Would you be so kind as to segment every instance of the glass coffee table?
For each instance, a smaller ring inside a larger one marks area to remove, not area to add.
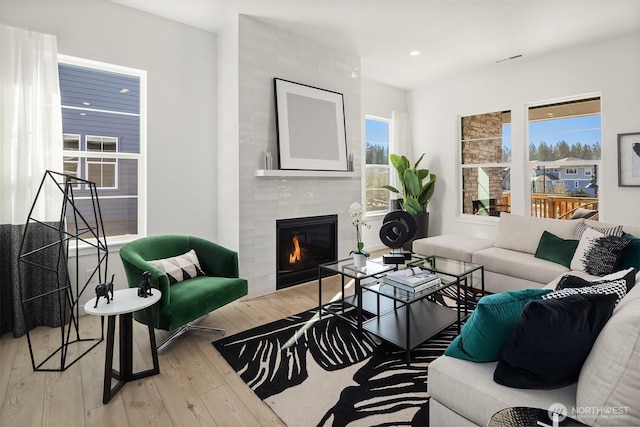
[[[459,334],[462,322],[471,312],[470,290],[477,284],[484,295],[484,266],[440,257],[422,257],[415,255],[406,261],[406,266],[417,266],[435,273],[442,280],[440,285],[418,292],[410,292],[386,283],[382,279],[385,274],[398,269],[402,264],[384,264],[381,257],[368,260],[365,268],[356,269],[351,258],[319,265],[319,317],[324,312],[330,313],[355,326],[359,332],[367,331],[392,344],[406,350],[409,365],[411,350],[430,338],[453,324],[457,323]],[[340,300],[322,303],[322,278],[337,274],[341,275],[341,295]],[[345,296],[345,278],[353,279],[355,286],[354,295]],[[455,307],[445,306],[443,295],[444,291],[455,303]],[[346,311],[356,308],[356,316],[347,316]],[[473,297],[474,304],[478,298]],[[367,320],[363,319],[366,312]]]
[[[406,359],[409,366],[411,358],[411,350],[455,323],[460,333],[462,321],[469,316],[479,297],[484,294],[484,266],[440,257],[433,256],[413,260],[407,265],[417,266],[435,273],[440,279],[440,283],[427,289],[416,292],[406,290],[388,283],[381,279],[363,285],[360,291],[376,295],[378,303],[372,317],[362,323],[362,329],[406,351]],[[386,300],[394,301],[391,308],[383,307],[379,301]],[[475,294],[474,285],[479,287],[480,294]],[[446,298],[451,299],[451,305],[446,303]]]
[[[461,319],[469,315],[472,301],[474,308],[477,301],[480,297],[485,295],[484,280],[484,266],[469,262],[456,260],[438,256],[430,256],[415,260],[408,264],[412,266],[417,266],[453,280],[457,286],[455,288],[455,298],[459,308],[461,305],[464,310],[458,310],[458,332],[460,332]],[[471,302],[470,295],[476,295]],[[478,289],[479,293],[475,293]]]
[[[319,316],[322,316],[323,311],[330,313],[356,326],[361,332],[362,320],[362,306],[372,306],[376,302],[366,293],[361,293],[361,285],[363,280],[381,277],[384,273],[398,269],[396,265],[387,265],[377,261],[368,259],[365,267],[361,269],[355,268],[352,258],[348,258],[319,265]],[[323,304],[322,297],[322,278],[337,274],[341,275],[341,292],[340,307],[337,309],[334,308],[336,301]],[[349,296],[345,296],[345,278],[353,279],[355,284],[355,291],[353,295]],[[345,310],[355,306],[358,310],[358,314],[355,321],[354,319],[345,315]]]
[[[385,282],[381,279],[374,282],[363,285],[362,290],[377,296],[377,305],[372,318],[362,322],[362,329],[369,332],[383,340],[405,350],[407,365],[410,365],[411,350],[453,324],[460,321],[460,306],[456,309],[438,304],[432,297],[442,290],[454,285],[459,288],[459,283],[449,278],[438,275],[442,279],[440,283],[428,289],[416,292],[406,290]],[[380,303],[381,299],[388,299],[393,301],[392,308],[385,308]]]

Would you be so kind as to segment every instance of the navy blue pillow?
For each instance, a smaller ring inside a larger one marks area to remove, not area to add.
[[[581,369],[598,335],[612,314],[617,296],[613,294],[578,294],[559,299],[539,300],[530,301],[525,307],[520,322],[502,348],[500,359],[494,373],[494,381],[505,386],[527,389],[552,388],[560,387],[577,381]]]

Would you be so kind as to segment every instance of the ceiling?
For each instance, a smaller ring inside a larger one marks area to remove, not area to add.
[[[551,52],[586,44],[634,32],[640,32],[640,0],[466,0],[186,0],[110,0],[117,3],[216,33],[224,32],[239,14],[246,14],[288,31],[361,57],[361,76],[399,88],[410,89],[425,81],[471,68],[501,66],[509,62],[501,60],[518,55],[525,55],[512,61],[522,61]],[[420,56],[409,56],[411,50],[420,50]]]

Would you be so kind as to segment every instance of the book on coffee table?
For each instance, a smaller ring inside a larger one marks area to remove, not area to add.
[[[442,282],[433,272],[423,270],[418,267],[411,267],[388,273],[383,278],[383,283],[391,285],[412,292],[417,292],[436,286]]]

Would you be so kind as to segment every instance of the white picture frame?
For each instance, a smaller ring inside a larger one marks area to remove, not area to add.
[[[274,77],[279,169],[285,170],[347,171],[348,167],[344,105],[343,94],[281,79]]]
[[[618,187],[640,187],[640,132],[628,133],[618,134]]]

